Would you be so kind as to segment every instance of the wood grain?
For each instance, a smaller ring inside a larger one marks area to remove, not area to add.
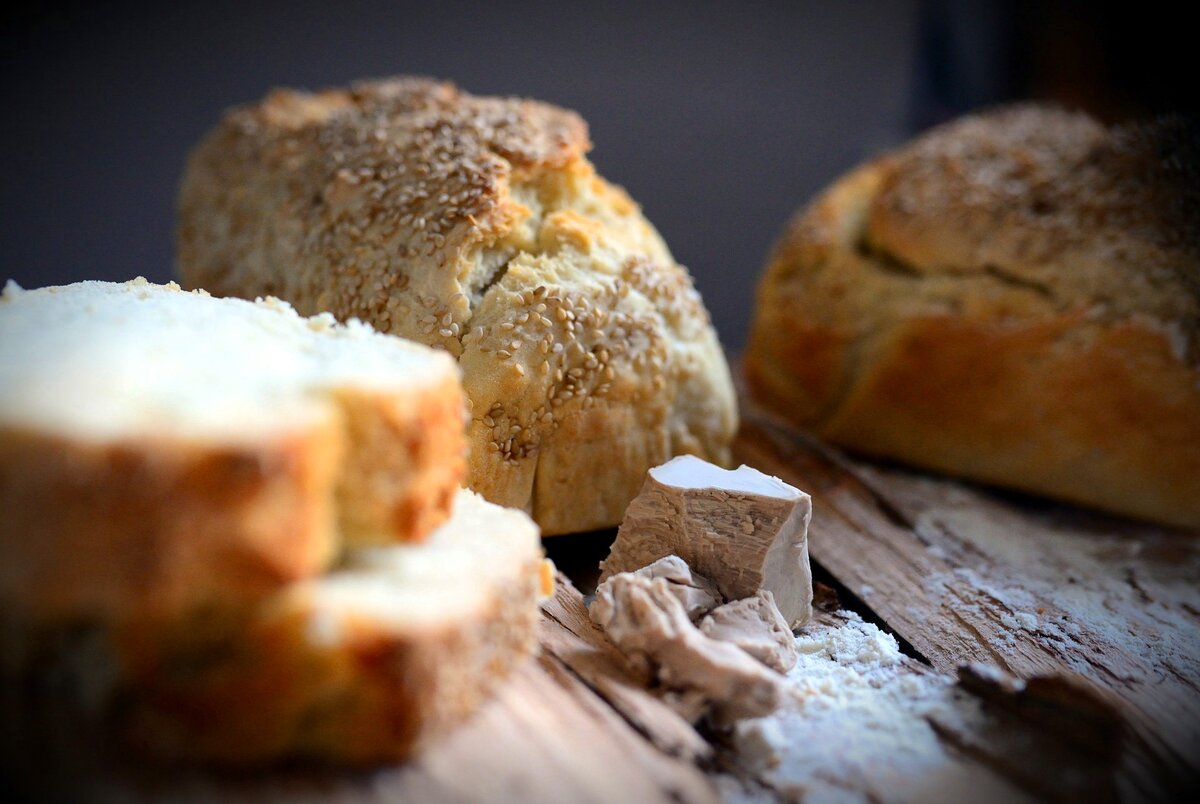
[[[936,668],[948,673],[969,662],[995,666],[1020,678],[1063,677],[1114,707],[1129,730],[1127,748],[1119,758],[1119,791],[1125,800],[1166,800],[1188,791],[1200,778],[1200,549],[1194,536],[1008,495],[849,458],[748,407],[736,447],[737,459],[810,492],[815,500],[809,550],[813,558]]]

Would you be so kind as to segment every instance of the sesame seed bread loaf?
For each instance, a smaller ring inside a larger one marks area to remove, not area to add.
[[[794,219],[773,253],[761,282],[745,366],[755,398],[825,438],[853,449],[971,478],[1187,528],[1200,527],[1200,201],[1196,139],[1180,121],[1111,129],[1081,114],[1026,105],[966,118],[940,128],[846,175]]]
[[[474,711],[517,663],[536,652],[537,599],[549,592],[537,526],[524,513],[500,508],[465,490],[458,493],[451,518],[421,542],[349,547],[343,561],[326,575],[294,582],[232,617],[217,623],[186,618],[158,625],[156,630],[120,628],[76,629],[59,634],[36,628],[22,635],[34,641],[23,652],[39,657],[44,678],[54,678],[71,706],[82,704],[125,746],[147,750],[163,758],[235,766],[268,763],[287,758],[312,758],[335,763],[373,763],[403,758]],[[0,633],[11,640],[22,632],[10,622]]]
[[[112,622],[165,620],[214,607],[238,606],[329,568],[343,546],[419,540],[445,519],[464,472],[463,405],[457,369],[450,358],[431,349],[373,332],[363,324],[337,325],[329,315],[304,320],[283,302],[226,300],[137,280],[123,284],[91,282],[24,292],[11,283],[0,298],[0,608],[18,607],[40,623],[86,616]]]
[[[737,415],[728,369],[701,299],[658,235],[625,193],[599,177],[584,155],[589,147],[585,123],[571,112],[533,101],[470,96],[445,83],[403,77],[314,93],[276,91],[260,103],[231,110],[190,156],[179,199],[178,267],[184,283],[224,295],[278,294],[304,313],[329,311],[339,318],[358,317],[379,329],[442,348],[458,359],[471,405],[469,485],[494,502],[530,511],[546,535],[616,525],[649,468],[683,452],[726,464]]]

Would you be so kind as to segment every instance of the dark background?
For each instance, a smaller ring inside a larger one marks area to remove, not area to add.
[[[93,278],[121,280],[140,274],[161,282],[172,277],[173,200],[185,153],[226,106],[256,99],[273,86],[318,87],[397,72],[448,77],[474,93],[526,95],[574,108],[590,122],[599,172],[627,187],[697,279],[725,344],[736,350],[744,341],[755,279],[771,243],[791,213],[829,181],[857,162],[950,115],[1013,97],[1054,98],[1113,119],[1191,105],[1187,86],[1195,81],[1186,24],[1150,3],[1134,7],[1070,2],[656,3],[271,2],[53,3],[6,15],[0,43],[0,281],[9,277],[28,287]]]

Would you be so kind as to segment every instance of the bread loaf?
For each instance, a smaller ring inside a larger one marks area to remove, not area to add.
[[[793,220],[771,257],[760,285],[745,369],[756,399],[833,442],[874,455],[1187,528],[1200,527],[1200,198],[1196,135],[1179,121],[1111,128],[1080,114],[1030,105],[974,116],[943,126],[843,177]]]
[[[372,331],[364,324],[337,325],[329,315],[303,319],[279,301],[222,300],[140,280],[123,284],[92,282],[24,292],[11,283],[0,299],[0,607],[19,606],[37,621],[51,622],[80,616],[114,622],[166,620],[209,609],[240,606],[328,568],[344,546],[420,540],[446,517],[464,471],[463,402],[456,368],[449,356]]]
[[[190,156],[179,199],[178,268],[185,284],[223,295],[279,295],[307,314],[329,311],[341,319],[357,317],[382,330],[444,349],[459,360],[469,401],[470,485],[491,501],[530,511],[546,535],[616,525],[649,468],[683,452],[726,463],[737,414],[728,369],[699,294],[628,195],[600,178],[584,155],[589,146],[585,123],[571,112],[531,101],[471,96],[446,83],[403,77],[313,93],[276,91],[260,103],[232,110]]]

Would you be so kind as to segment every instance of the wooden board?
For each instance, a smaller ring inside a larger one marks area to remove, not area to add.
[[[983,716],[969,725],[932,719],[933,729],[973,778],[995,777],[997,788],[1055,800],[1172,800],[1195,788],[1200,777],[1200,552],[1193,537],[849,458],[750,409],[736,444],[737,458],[809,491],[814,499],[811,550],[816,576],[837,587],[843,605],[893,632],[910,654],[904,673],[962,673],[965,688],[981,702]],[[554,598],[542,605],[541,656],[524,667],[477,716],[411,763],[364,772],[291,768],[234,779],[197,771],[165,771],[104,753],[103,742],[42,716],[22,721],[23,701],[2,700],[0,788],[22,786],[40,800],[56,797],[255,800],[263,799],[473,801],[715,801],[732,792],[765,801],[790,799],[796,792],[773,789],[739,765],[720,738],[694,726],[657,690],[649,689],[588,619],[580,592],[564,577]],[[549,540],[550,553],[587,590],[613,533]],[[973,663],[1005,671],[1026,685],[959,668]],[[837,617],[827,599],[816,615],[822,623]],[[865,778],[858,793],[864,800],[880,796]]]
[[[901,469],[851,459],[752,409],[745,409],[736,458],[811,492],[815,500],[810,545],[811,557],[859,601],[859,607],[885,624],[935,668],[949,673],[972,661],[994,666],[1021,678],[1039,676],[1065,679],[1114,709],[1128,732],[1119,760],[1119,790],[1125,800],[1168,799],[1192,789],[1200,780],[1200,546],[1193,535],[1092,514],[1023,497],[1007,495]],[[1080,730],[1090,722],[1080,715]]]

